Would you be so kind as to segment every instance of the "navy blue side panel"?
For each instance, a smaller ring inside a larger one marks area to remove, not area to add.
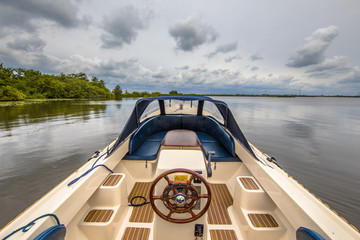
[[[153,119],[149,119],[143,124],[138,129],[132,136],[130,140],[129,147],[129,153],[132,154],[138,149],[149,136],[151,136],[154,131],[156,131],[155,126]]]
[[[202,132],[207,133],[216,139],[222,146],[224,148],[229,152],[231,156],[235,157],[236,156],[234,143],[232,138],[219,123],[215,120],[209,117],[203,116],[196,116],[198,117],[184,115],[182,118],[183,128],[185,129],[189,129],[198,132]]]
[[[208,134],[203,132],[199,132],[197,131],[196,133],[202,145],[202,148],[208,159],[207,151],[215,151],[215,154],[216,155],[212,156],[212,161],[215,162],[231,162],[242,161],[236,156],[232,156],[215,138]]]
[[[198,139],[202,142],[215,142],[216,140],[215,138],[208,134],[203,132],[197,131],[196,132],[196,133],[198,137]]]
[[[44,231],[35,238],[33,239],[36,240],[61,240],[65,239],[66,229],[64,225],[63,224],[59,224],[61,225],[58,225],[51,227]]]
[[[257,158],[253,151],[244,135],[240,129],[230,110],[228,110],[228,118],[227,127],[228,129],[237,140],[241,142],[246,149],[257,159]]]
[[[323,237],[316,232],[310,229],[303,227],[301,227],[297,229],[296,234],[296,240],[326,240]]]
[[[154,134],[148,138],[147,137],[147,141],[159,141],[161,142],[165,136],[167,132],[168,131],[161,131],[159,132],[158,132]]]

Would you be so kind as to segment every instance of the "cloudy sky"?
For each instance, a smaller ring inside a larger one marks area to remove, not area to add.
[[[173,89],[186,93],[206,93],[297,94],[325,94],[358,95],[360,91],[360,2],[356,0],[319,0],[315,1],[263,0],[232,0],[226,1],[204,0],[184,0],[180,1],[158,0],[100,0],[0,0],[0,62],[6,67],[32,68],[50,74],[85,72],[89,77],[94,76],[104,80],[111,90],[117,83],[129,91],[154,91],[167,92]]]

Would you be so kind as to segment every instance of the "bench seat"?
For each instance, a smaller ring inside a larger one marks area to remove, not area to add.
[[[161,142],[168,131],[176,129],[185,129],[195,131],[200,142],[203,151],[208,159],[207,151],[215,151],[215,155],[211,157],[213,162],[227,162],[242,161],[236,156],[233,139],[218,122],[211,118],[204,116],[202,116],[170,115],[172,116],[157,116],[144,122],[139,128],[131,137],[129,145],[129,153],[123,158],[126,160],[145,160],[147,161],[156,160],[158,152],[161,146]]]
[[[149,161],[157,159],[157,155],[161,145],[161,143],[163,139],[167,132],[168,131],[162,131],[154,134],[147,138],[133,154],[128,154],[123,158],[126,160],[145,160]]]
[[[203,132],[196,132],[199,139],[201,143],[203,151],[206,155],[206,156],[208,160],[208,151],[215,151],[215,155],[212,156],[211,159],[212,162],[229,162],[240,161],[240,160],[236,155],[235,157],[230,154],[215,138],[208,134]]]

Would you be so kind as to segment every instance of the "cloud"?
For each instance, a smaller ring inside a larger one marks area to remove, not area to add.
[[[348,58],[344,56],[336,56],[332,58],[326,58],[322,63],[315,65],[311,66],[306,72],[308,78],[314,80],[314,83],[318,82],[319,90],[323,91],[326,85],[326,88],[335,90],[334,93],[339,94],[341,88],[341,94],[345,93],[346,94],[353,95],[355,90],[359,88],[360,84],[360,66],[354,66],[348,62]]]
[[[208,58],[211,58],[220,53],[226,53],[234,51],[237,49],[237,42],[230,42],[232,43],[224,44],[217,46],[216,50],[212,52],[205,56]]]
[[[332,25],[325,28],[321,28],[312,33],[310,37],[305,38],[305,44],[299,48],[289,59],[286,65],[289,67],[299,68],[307,66],[321,63],[325,60],[324,53],[332,41],[338,36],[339,32],[338,27]]]
[[[8,6],[4,5],[0,7],[0,18],[1,26],[0,33],[2,37],[8,35],[15,30],[23,30],[27,32],[31,32],[36,31],[36,27],[31,20],[33,18],[30,13],[23,12],[10,6]]]
[[[341,84],[346,84],[357,85],[358,88],[360,85],[360,70],[359,68],[357,69],[353,72],[352,72],[347,76],[343,78],[343,79],[338,82]]]
[[[129,5],[119,9],[111,15],[104,18],[104,23],[103,28],[105,33],[101,35],[102,45],[103,48],[108,48],[121,47],[125,44],[131,44],[136,38],[139,30],[142,30],[146,28],[146,18],[141,17],[139,10],[131,5]]]
[[[173,24],[169,29],[169,34],[174,38],[176,42],[177,48],[183,51],[192,51],[196,48],[203,44],[215,41],[218,37],[218,33],[210,26],[204,23],[200,18],[191,17],[184,20],[178,21]]]
[[[54,22],[62,27],[69,28],[77,26],[83,21],[77,17],[78,10],[76,6],[72,1],[68,0],[25,0],[27,1],[19,0],[2,0],[1,3],[2,5],[0,9],[0,20],[2,24],[2,28],[6,27],[20,29],[29,32],[35,31],[38,27],[38,20],[46,20]]]
[[[240,55],[236,54],[236,55],[231,56],[224,59],[226,63],[227,62],[232,62],[234,60],[241,60],[242,59]]]
[[[306,72],[310,78],[325,78],[327,79],[332,78],[337,75],[343,75],[348,73],[352,71],[354,67],[350,65],[347,61],[348,61],[347,57],[343,56],[336,56],[334,57],[325,59],[322,63],[315,65],[311,66]]]
[[[194,67],[185,69],[177,68],[173,76],[173,85],[182,87],[181,86],[185,85],[187,86],[191,86],[191,90],[196,90],[204,92],[204,89],[208,88],[223,88],[229,85],[237,84],[237,83],[241,76],[241,73],[238,71],[232,71],[228,69],[221,68],[212,70],[205,67]]]
[[[261,93],[265,89],[273,89],[273,93],[281,93],[290,89],[299,89],[294,83],[294,77],[290,76],[280,77],[256,76],[258,75],[247,76],[239,70],[232,70],[225,68],[219,68],[213,69],[202,66],[181,66],[165,69],[161,67],[154,69],[145,66],[138,60],[133,58],[120,60],[92,58],[75,55],[65,58],[61,58],[48,55],[42,52],[16,51],[10,48],[0,48],[0,63],[3,58],[8,60],[6,65],[27,68],[32,68],[40,71],[44,73],[57,74],[61,72],[68,73],[84,72],[89,76],[95,76],[105,81],[109,89],[114,88],[119,83],[123,89],[131,91],[154,91],[167,92],[172,89],[188,93]]]
[[[46,42],[38,37],[36,36],[31,36],[33,37],[23,38],[17,38],[12,42],[8,42],[7,45],[8,48],[16,50],[20,50],[28,52],[41,52],[45,46],[46,44]]]
[[[253,66],[251,69],[251,71],[257,71],[259,68],[257,66]]]
[[[159,79],[163,79],[168,78],[171,76],[162,68],[164,67],[158,67],[158,68],[154,73],[153,72],[151,76],[154,78]]]
[[[255,53],[249,57],[249,60],[252,61],[262,60],[264,58],[258,54],[260,53]]]

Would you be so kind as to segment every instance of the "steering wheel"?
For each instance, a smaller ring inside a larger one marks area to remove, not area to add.
[[[210,189],[209,184],[200,174],[194,171],[181,168],[169,170],[159,175],[153,182],[150,189],[150,202],[153,209],[160,217],[170,222],[175,223],[188,223],[196,220],[202,216],[206,212],[210,205],[211,199],[211,193]],[[204,184],[207,190],[207,194],[199,194],[196,188],[192,183],[195,177],[201,180]],[[176,173],[186,173],[191,175],[189,180],[185,181],[179,180],[174,181],[170,180],[169,175]],[[167,185],[164,189],[162,195],[154,195],[155,187],[158,183],[163,178],[167,181]],[[197,204],[201,198],[206,198],[207,202],[200,212],[194,213],[193,209]],[[155,200],[161,200],[166,207],[169,211],[169,213],[165,214],[159,210],[159,209],[155,204]],[[173,218],[171,215],[175,213],[179,214],[188,213],[191,215],[189,218]]]

